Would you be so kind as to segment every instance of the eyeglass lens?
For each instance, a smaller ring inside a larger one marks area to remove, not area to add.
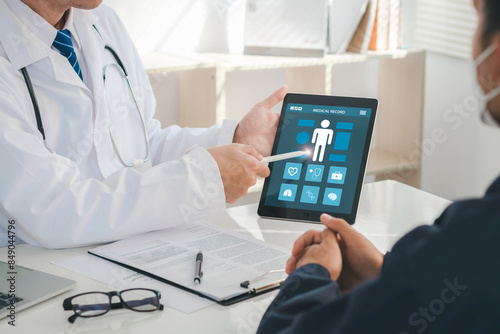
[[[118,302],[110,304],[110,298],[107,293],[95,292],[83,294],[72,298],[71,303],[71,307],[76,314],[81,317],[95,317],[106,313],[111,309],[118,309],[124,307],[128,308],[134,311],[143,312],[147,312],[156,310],[160,308],[159,300],[157,292],[143,289],[132,289],[120,292],[121,300]],[[111,298],[119,298],[118,296],[114,296]],[[121,301],[123,301],[124,305],[122,306]]]
[[[79,296],[72,299],[72,307],[76,314],[82,317],[92,317],[96,316],[101,315],[109,311],[110,307],[109,298],[107,294],[101,293],[90,293]]]
[[[159,305],[159,301],[155,292],[147,290],[138,290],[130,290],[122,291],[121,295],[122,299],[127,306],[132,310],[141,312],[152,311],[158,309]]]

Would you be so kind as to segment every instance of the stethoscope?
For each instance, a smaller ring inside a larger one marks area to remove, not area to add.
[[[127,167],[139,166],[147,162],[150,158],[150,144],[146,125],[139,105],[135,94],[129,79],[128,73],[123,63],[118,55],[110,45],[106,44],[104,49],[109,51],[115,59],[116,63],[111,63],[106,65],[103,70],[104,88],[106,84],[106,75],[108,68],[115,67],[126,81],[132,96],[140,118],[142,125],[146,149],[146,156],[142,159],[134,159],[131,163],[126,163],[118,149],[112,128],[112,122],[108,107],[106,108],[108,120],[108,127],[110,136],[114,149],[123,165]],[[46,142],[46,138],[42,120],[38,103],[32,83],[26,67],[22,67],[21,71],[27,86],[33,106],[38,129],[42,135],[44,145],[49,152],[55,154],[55,151],[49,148]],[[102,36],[99,31],[95,26],[93,26],[102,39]]]

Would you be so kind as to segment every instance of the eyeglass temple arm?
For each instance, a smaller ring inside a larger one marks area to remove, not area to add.
[[[75,313],[69,317],[68,320],[72,325],[78,317],[79,316]]]
[[[73,310],[71,301],[73,297],[69,297],[71,298],[66,298],[63,302],[63,306],[64,310]]]

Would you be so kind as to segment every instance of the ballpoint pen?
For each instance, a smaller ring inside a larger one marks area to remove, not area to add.
[[[296,152],[292,152],[271,156],[265,157],[260,161],[263,163],[268,163],[273,162],[290,159],[299,157],[303,156],[307,156],[310,154],[306,151],[294,151]]]
[[[195,267],[194,282],[195,284],[199,284],[201,283],[201,279],[203,275],[202,269],[203,257],[202,251],[200,250],[197,255],[196,258]]]

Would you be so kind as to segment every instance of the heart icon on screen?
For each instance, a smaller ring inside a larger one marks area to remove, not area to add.
[[[290,176],[294,176],[296,173],[297,175],[298,169],[297,167],[289,167],[288,170],[288,172]]]

